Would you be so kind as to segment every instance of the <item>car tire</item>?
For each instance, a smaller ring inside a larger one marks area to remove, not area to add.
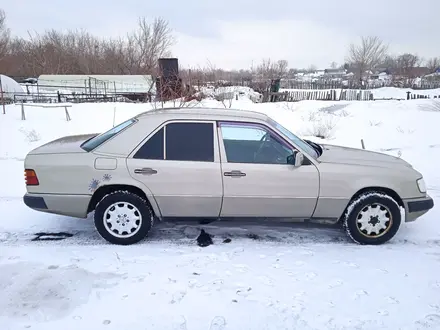
[[[352,200],[344,214],[343,219],[343,227],[350,238],[356,243],[366,245],[377,245],[385,243],[394,237],[400,227],[401,221],[401,214],[399,205],[393,198],[386,194],[381,192],[374,192],[372,191],[363,193]]]
[[[102,238],[113,244],[124,245],[134,244],[144,239],[148,234],[154,223],[154,213],[146,200],[136,194],[126,191],[116,191],[103,197],[98,203],[95,209],[94,219],[95,227]]]

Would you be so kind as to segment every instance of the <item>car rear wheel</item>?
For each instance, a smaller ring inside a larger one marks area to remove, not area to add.
[[[343,217],[343,222],[344,228],[351,239],[357,243],[361,244],[378,245],[387,242],[396,235],[401,223],[401,215],[398,203],[391,197],[381,192],[366,192],[355,198],[349,205]]]
[[[95,226],[100,235],[110,243],[122,245],[128,245],[136,243],[145,238],[153,225],[154,219],[154,215],[152,209],[144,199],[137,195],[126,191],[117,191],[104,196],[95,208],[94,220]]]

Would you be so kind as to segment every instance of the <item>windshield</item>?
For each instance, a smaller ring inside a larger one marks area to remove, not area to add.
[[[96,136],[88,140],[81,145],[81,148],[87,151],[88,152],[96,148],[100,145],[119,133],[130,125],[135,122],[135,119],[130,119],[114,127],[108,131],[99,135]]]
[[[316,150],[306,142],[300,138],[298,137],[290,131],[274,120],[273,119],[269,119],[270,124],[271,124],[282,133],[293,143],[299,147],[303,150],[310,156],[316,159],[317,159],[319,155],[318,154]]]

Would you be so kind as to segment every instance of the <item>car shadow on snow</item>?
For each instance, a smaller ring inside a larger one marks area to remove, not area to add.
[[[144,241],[138,244],[145,244],[164,243],[174,245],[198,245],[203,247],[211,245],[252,242],[285,244],[338,243],[346,244],[351,242],[339,226],[329,226],[313,224],[295,223],[274,223],[267,220],[244,221],[240,220],[226,221],[217,221],[205,224],[187,220],[157,222]],[[22,235],[16,233],[2,241],[31,241],[36,244],[86,245],[94,245],[109,244],[99,236],[93,224],[93,219],[89,218],[84,221],[67,217],[55,216],[56,221],[47,223],[44,229],[39,226],[39,232]]]
[[[253,242],[266,243],[291,244],[324,243],[349,243],[349,241],[340,227],[334,226],[326,226],[310,224],[300,224],[296,223],[282,224],[275,223],[241,221],[237,220],[232,223],[219,221],[206,224],[195,224],[190,222],[186,223],[182,222],[177,223],[169,222],[159,224],[149,235],[146,241],[165,241],[178,244],[197,244],[200,246],[216,245],[220,244]]]
[[[146,239],[137,244],[164,244],[171,245],[200,246],[205,247],[210,245],[239,244],[276,244],[299,245],[328,244],[352,245],[353,243],[339,225],[323,225],[308,223],[281,223],[264,220],[244,221],[238,219],[231,221],[217,221],[209,223],[199,223],[188,220],[183,220],[156,223]],[[9,230],[5,228],[0,228],[0,244],[7,245],[25,244],[46,245],[105,245],[110,244],[100,237],[94,226],[92,216],[84,220],[54,215],[43,215],[34,227],[35,233],[22,226]],[[420,241],[408,234],[404,230],[384,246],[403,245],[410,245],[415,246],[419,245],[436,247],[440,247],[440,239],[429,239]]]

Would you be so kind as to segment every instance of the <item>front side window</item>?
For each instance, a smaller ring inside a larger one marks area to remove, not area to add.
[[[310,156],[316,159],[319,157],[319,156],[316,150],[306,142],[294,134],[290,131],[274,120],[270,119],[269,122],[272,125],[283,134],[287,136],[287,137],[292,143],[296,145],[302,149]]]
[[[171,123],[166,125],[165,135],[166,149],[165,160],[186,161],[191,161],[214,162],[214,128],[213,123],[200,123],[190,122],[186,123],[181,122],[177,123]]]
[[[237,123],[220,123],[221,130],[227,159],[228,163],[245,163],[268,164],[287,164],[287,157],[293,154],[290,147],[286,145],[279,138],[263,127],[257,125]]]

